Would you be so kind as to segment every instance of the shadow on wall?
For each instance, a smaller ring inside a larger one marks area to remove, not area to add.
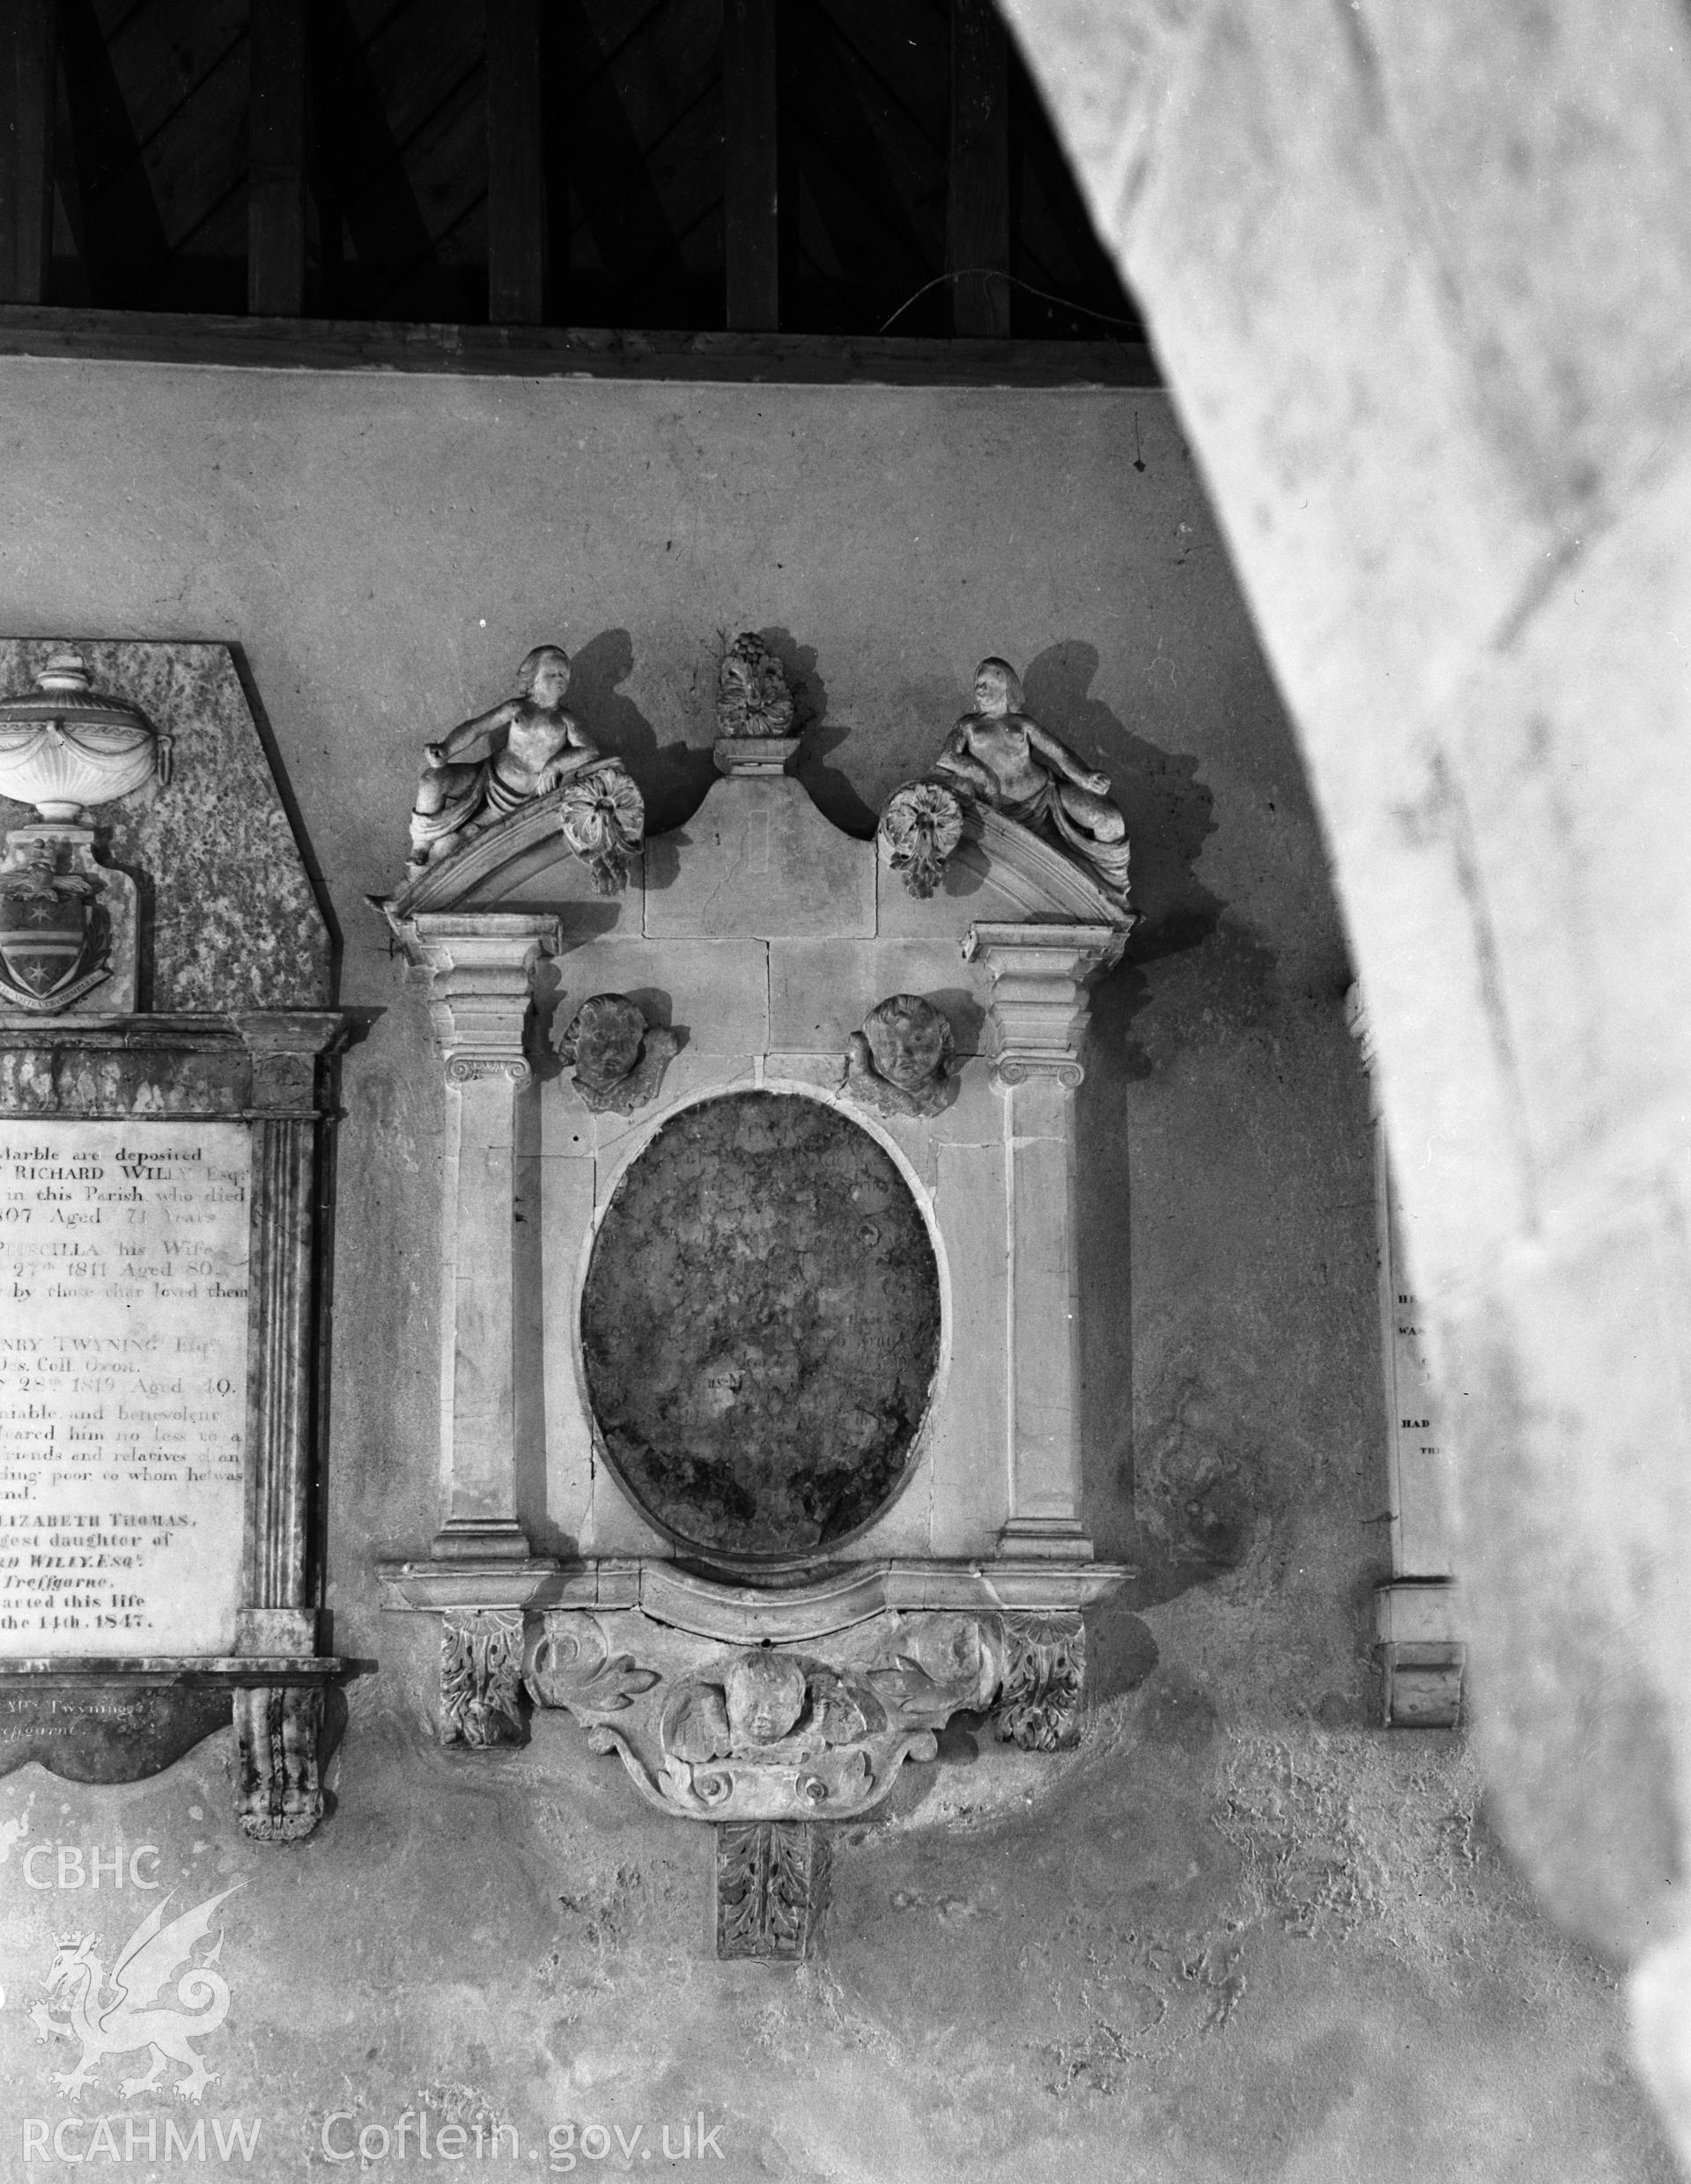
[[[1099,1557],[1132,1561],[1140,1575],[1126,1597],[1093,1620],[1094,1689],[1102,1695],[1134,1686],[1155,1664],[1156,1646],[1130,1608],[1156,1605],[1238,1565],[1249,1550],[1253,1525],[1252,1502],[1228,1450],[1223,1423],[1194,1383],[1134,1472],[1132,1275],[1128,1236],[1130,1191],[1129,1088],[1153,1074],[1153,1057],[1135,1033],[1136,1019],[1156,1002],[1148,967],[1199,948],[1218,933],[1226,905],[1197,877],[1196,863],[1215,828],[1213,793],[1198,777],[1198,758],[1165,751],[1133,732],[1089,691],[1100,662],[1094,646],[1072,638],[1049,647],[1029,664],[1023,679],[1029,714],[1110,776],[1132,845],[1132,896],[1141,918],[1121,964],[1095,992],[1088,1045],[1088,1073],[1078,1103],[1078,1160],[1089,1184],[1080,1199],[1078,1243],[1082,1295],[1082,1433],[1088,1524]]]
[[[795,700],[794,731],[806,737],[794,771],[817,808],[836,828],[862,840],[874,836],[879,815],[863,800],[853,783],[838,768],[823,762],[852,735],[849,725],[827,722],[827,690],[817,671],[816,649],[800,646],[788,631],[777,625],[758,632],[779,659]]]
[[[621,758],[639,784],[646,806],[646,833],[655,835],[683,823],[697,808],[716,777],[710,749],[693,747],[683,736],[661,746],[652,724],[620,688],[634,670],[634,649],[630,631],[615,628],[594,636],[572,654],[567,704],[584,730],[605,755]]]

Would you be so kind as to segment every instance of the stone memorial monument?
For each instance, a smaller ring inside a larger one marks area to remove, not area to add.
[[[318,1652],[318,1556],[314,1528],[318,1171],[336,1016],[329,1008],[329,941],[228,648],[214,645],[94,643],[72,650],[18,639],[0,643],[0,1772],[33,1759],[74,1780],[126,1781],[157,1771],[233,1715],[240,1826],[260,1841],[301,1837],[321,1815],[317,1752],[325,1683],[340,1664]]]
[[[1000,1736],[1031,1751],[1057,1749],[1078,1731],[1085,1607],[1128,1574],[1096,1561],[1081,1517],[1074,1109],[1091,979],[1117,962],[1132,926],[1119,815],[1100,784],[1045,735],[1018,712],[1013,679],[987,691],[974,764],[1025,746],[1036,781],[917,785],[929,885],[906,887],[892,827],[876,846],[834,829],[788,771],[800,748],[791,694],[770,645],[745,633],[720,659],[715,786],[684,827],[629,846],[625,889],[597,898],[548,788],[422,866],[383,909],[407,956],[428,978],[447,1116],[441,1317],[444,1506],[434,1538],[383,1569],[386,1605],[439,1619],[439,1734],[469,1750],[521,1743],[532,1708],[566,1708],[652,1806],[716,1829],[716,1939],[723,1955],[802,1957],[826,1900],[833,1824],[870,1812],[957,1712],[988,1712]]]

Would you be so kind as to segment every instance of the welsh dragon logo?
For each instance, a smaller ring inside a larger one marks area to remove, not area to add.
[[[124,2099],[156,2087],[168,2061],[188,2066],[188,2075],[173,2082],[174,2093],[196,2104],[218,2074],[209,2071],[192,2044],[221,2025],[228,2011],[231,1991],[216,1966],[222,1952],[224,1931],[197,1966],[190,1961],[193,1950],[209,1933],[219,1906],[245,1884],[240,1882],[164,1924],[171,1896],[159,1902],[126,1942],[108,1978],[96,1949],[99,1936],[73,1934],[60,1939],[46,1981],[49,2002],[35,2003],[30,2014],[42,2041],[54,2035],[81,2040],[82,2054],[74,2071],[53,2073],[53,2083],[65,2094],[75,2094],[92,2078],[103,2057],[151,2048],[152,2060],[147,2074],[122,2081],[120,2092]],[[174,1974],[186,1965],[174,1992],[183,2008],[149,2007]],[[67,2014],[55,2016],[50,2005],[63,2005]]]

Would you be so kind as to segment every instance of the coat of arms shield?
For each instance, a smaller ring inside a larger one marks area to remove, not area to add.
[[[99,902],[99,883],[78,872],[60,869],[51,845],[37,842],[26,862],[9,872],[0,872],[0,1003],[35,1013],[54,1013],[67,1007],[107,977],[107,919]]]

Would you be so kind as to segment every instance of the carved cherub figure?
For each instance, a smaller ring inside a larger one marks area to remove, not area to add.
[[[795,704],[779,658],[764,640],[754,632],[742,632],[726,650],[718,670],[716,704],[718,734],[733,738],[785,738],[792,734]]]
[[[449,853],[466,834],[502,817],[599,758],[598,749],[564,706],[570,670],[569,656],[560,646],[544,644],[531,650],[520,667],[517,693],[487,712],[461,722],[439,741],[425,746],[425,760],[410,821],[411,868],[414,873]]]
[[[695,1766],[728,1755],[732,1743],[723,1689],[715,1684],[696,1684],[687,1687],[667,1708],[661,1731],[665,1748],[676,1757]]]
[[[956,1047],[951,1026],[942,1013],[919,996],[900,993],[880,1001],[849,1040],[846,1059],[848,1091],[882,1112],[933,1117],[940,1112],[956,1094],[949,1074]]]
[[[935,761],[935,771],[958,785],[969,795],[1030,829],[1046,823],[1068,850],[1090,866],[1104,888],[1115,896],[1126,897],[1129,856],[1124,816],[1111,797],[1110,778],[1084,765],[1074,752],[1026,714],[1020,679],[1006,660],[989,656],[978,668],[974,687],[976,710],[961,717]]]
[[[730,1738],[734,1750],[773,1745],[786,1737],[797,1723],[805,1706],[807,1688],[805,1671],[801,1663],[793,1656],[762,1649],[742,1656],[728,1668],[724,1684]]]
[[[575,1088],[590,1110],[629,1115],[655,1096],[668,1066],[680,1047],[679,1035],[666,1028],[651,1026],[640,1007],[626,995],[607,992],[589,997],[581,1005],[558,1044],[560,1057],[573,1066]]]

